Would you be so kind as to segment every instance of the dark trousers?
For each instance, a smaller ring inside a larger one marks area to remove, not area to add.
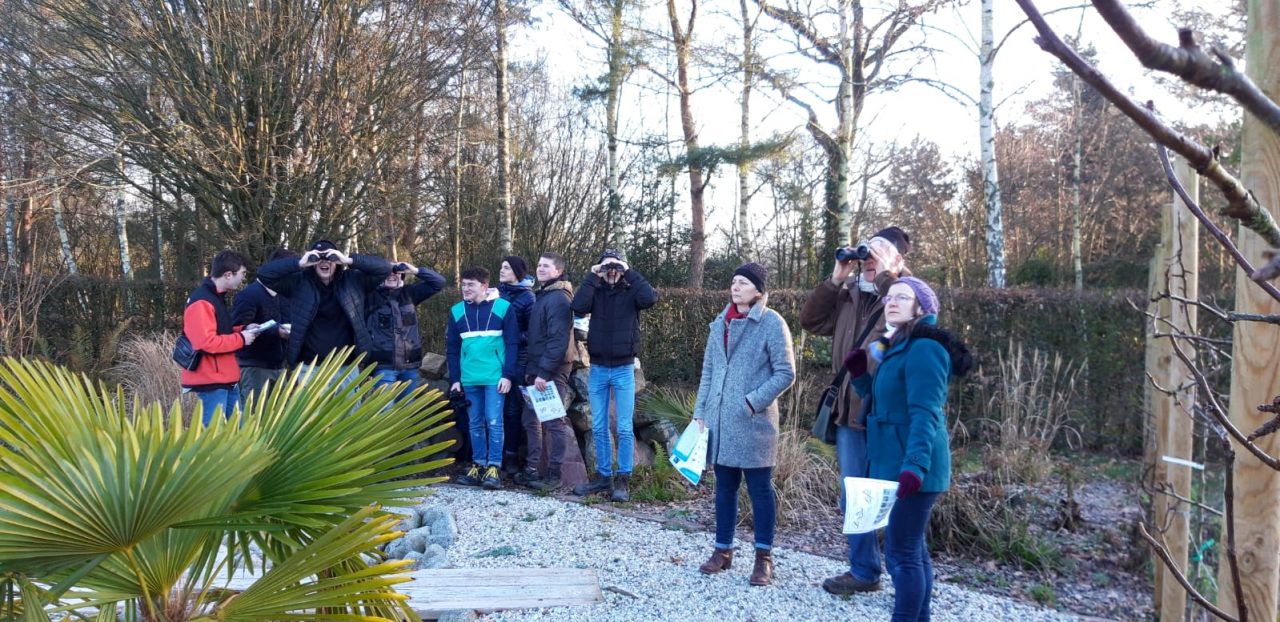
[[[527,442],[527,466],[542,474],[545,466],[548,470],[558,472],[565,459],[569,443],[577,443],[567,416],[545,422],[540,422],[531,404],[525,403],[522,420]],[[557,375],[554,381],[562,401],[567,410],[571,396],[566,378]],[[547,464],[543,465],[542,454],[544,435],[548,435],[549,445],[547,454]],[[526,386],[533,384],[534,378],[530,376],[526,378]]]
[[[925,535],[933,505],[940,493],[918,493],[898,500],[892,508],[885,532],[884,554],[888,571],[892,578],[895,592],[895,600],[891,622],[929,622],[931,614],[930,607],[933,578],[932,564],[925,540]]]
[[[517,471],[523,467],[520,458],[520,452],[526,445],[524,428],[522,422],[524,403],[523,395],[518,387],[514,387],[505,396],[503,415],[505,433],[504,437],[503,458],[504,468],[511,472]]]
[[[776,523],[776,497],[772,482],[773,467],[750,468],[744,469],[714,464],[715,486],[716,548],[727,549],[732,548],[738,510],[738,491],[745,476],[749,498],[752,507],[755,542],[755,548],[768,550],[772,547]]]

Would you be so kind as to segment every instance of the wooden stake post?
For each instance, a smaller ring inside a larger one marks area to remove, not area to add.
[[[1195,402],[1194,378],[1184,364],[1175,356],[1171,338],[1149,336],[1147,360],[1148,372],[1160,387],[1175,394],[1152,390],[1147,394],[1152,424],[1151,444],[1147,457],[1152,475],[1149,485],[1186,499],[1191,497],[1191,467],[1169,462],[1166,457],[1191,462],[1193,445],[1193,409]],[[1164,212],[1161,242],[1152,265],[1152,294],[1168,292],[1170,296],[1195,300],[1198,295],[1198,223],[1176,195]],[[1189,506],[1169,494],[1156,494],[1153,500],[1153,524],[1182,574],[1186,573],[1189,529]],[[1184,618],[1186,594],[1167,567],[1157,560],[1154,596],[1161,622],[1179,621]],[[1156,318],[1151,329],[1157,334],[1191,334],[1196,327],[1197,308],[1163,299],[1155,307]],[[1174,164],[1179,181],[1198,202],[1197,175],[1184,160],[1176,159]],[[1190,357],[1194,357],[1194,343],[1181,339],[1177,346]]]
[[[1234,473],[1235,551],[1239,558],[1243,598],[1249,620],[1258,621],[1277,619],[1278,557],[1280,553],[1280,475],[1237,445],[1237,458]],[[1269,404],[1280,392],[1280,332],[1275,325],[1252,322],[1237,322],[1234,327],[1230,404],[1230,419],[1242,432],[1250,433],[1272,417],[1256,410],[1258,405]],[[1242,183],[1273,216],[1280,215],[1280,137],[1254,116],[1244,114],[1241,174]],[[1249,76],[1263,92],[1275,97],[1280,87],[1280,1],[1250,1],[1246,42],[1246,69]],[[1236,311],[1245,313],[1280,314],[1280,305],[1260,290],[1240,269],[1236,271]],[[1218,565],[1218,604],[1223,610],[1234,613],[1240,611],[1227,563]],[[1266,246],[1260,236],[1241,227],[1235,239],[1244,256],[1257,265]],[[1272,434],[1258,440],[1257,445],[1271,456],[1280,455],[1280,435]]]

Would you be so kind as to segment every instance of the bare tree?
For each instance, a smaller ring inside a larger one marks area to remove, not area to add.
[[[834,130],[824,127],[813,103],[802,94],[802,87],[787,77],[774,73],[769,76],[770,82],[790,101],[805,110],[808,116],[806,128],[827,154],[828,177],[825,192],[826,223],[823,243],[828,249],[851,240],[853,218],[850,200],[850,168],[861,115],[869,93],[893,88],[906,78],[902,73],[894,70],[894,62],[906,54],[905,39],[924,14],[941,6],[946,0],[904,0],[884,9],[865,6],[862,0],[838,0],[830,11],[810,12],[800,2],[790,1],[783,7],[765,0],[755,0],[764,12],[785,26],[794,37],[797,51],[813,61],[836,71],[838,83],[834,102],[837,122]],[[824,25],[837,24],[836,33],[824,32]]]
[[[1031,0],[1017,0],[1040,34],[1035,41],[1120,109],[1155,140],[1171,185],[1209,233],[1231,253],[1239,267],[1234,318],[1224,313],[1221,319],[1238,322],[1234,329],[1230,405],[1225,405],[1215,398],[1202,369],[1173,341],[1174,351],[1208,397],[1207,421],[1218,434],[1226,460],[1224,497],[1225,564],[1219,566],[1219,603],[1215,606],[1179,572],[1167,549],[1144,528],[1142,533],[1192,599],[1211,614],[1223,620],[1274,619],[1277,606],[1277,560],[1274,527],[1280,514],[1276,491],[1280,488],[1280,437],[1280,396],[1280,378],[1276,377],[1276,323],[1280,323],[1280,293],[1268,280],[1280,275],[1279,231],[1273,213],[1280,198],[1280,169],[1268,155],[1280,147],[1280,106],[1266,94],[1280,85],[1280,67],[1269,61],[1280,46],[1280,14],[1273,3],[1250,3],[1246,51],[1249,76],[1237,71],[1234,60],[1222,49],[1201,47],[1191,29],[1181,29],[1177,47],[1151,38],[1118,0],[1092,0],[1097,12],[1146,67],[1173,74],[1195,86],[1228,95],[1245,108],[1243,183],[1219,162],[1216,152],[1171,128],[1156,116],[1150,104],[1143,106],[1119,90],[1057,35]],[[1181,186],[1168,163],[1166,148],[1179,153],[1220,191],[1228,204],[1224,212],[1242,226],[1236,242],[1214,224]],[[1260,255],[1270,263],[1257,270],[1247,256]],[[1238,503],[1249,520],[1238,521]],[[1238,461],[1237,451],[1254,459]]]

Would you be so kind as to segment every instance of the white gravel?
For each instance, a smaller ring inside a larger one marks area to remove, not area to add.
[[[697,569],[712,550],[712,534],[665,529],[660,525],[577,504],[510,491],[493,491],[439,486],[424,502],[453,508],[460,535],[448,552],[448,566],[460,568],[514,567],[596,568],[606,602],[590,606],[495,612],[482,620],[614,621],[695,620],[807,622],[829,620],[888,620],[892,611],[893,592],[888,574],[881,579],[886,587],[879,592],[844,598],[825,593],[820,586],[823,579],[846,570],[838,561],[775,547],[775,584],[768,587],[750,587],[746,581],[751,569],[751,543],[739,541],[733,569],[713,576],[702,575]],[[1079,619],[1061,613],[943,583],[935,583],[932,611],[934,621],[980,622],[989,620],[1050,621]],[[482,556],[501,547],[511,547],[515,555]]]

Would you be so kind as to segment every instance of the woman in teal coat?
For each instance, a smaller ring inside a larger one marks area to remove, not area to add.
[[[966,346],[949,332],[936,327],[938,297],[926,283],[914,277],[903,277],[893,283],[884,299],[886,323],[889,329],[881,340],[850,353],[845,362],[855,387],[864,398],[870,396],[867,420],[869,473],[872,478],[898,482],[897,499],[885,530],[885,560],[896,590],[892,622],[929,622],[933,570],[924,537],[931,510],[939,494],[949,489],[951,472],[949,438],[944,410],[950,378],[967,374],[973,362]],[[867,374],[867,357],[880,361],[874,376]]]

